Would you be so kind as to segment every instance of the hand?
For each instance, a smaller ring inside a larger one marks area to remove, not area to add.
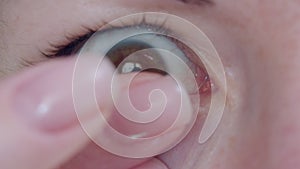
[[[75,112],[72,97],[72,76],[75,60],[67,59],[42,64],[38,66],[9,78],[3,80],[0,85],[0,105],[1,109],[0,114],[0,141],[0,168],[5,169],[14,169],[18,168],[27,169],[51,169],[59,167],[85,148],[90,142],[88,137],[81,127]],[[167,168],[158,159],[145,159],[131,160],[115,156],[102,150],[99,155],[103,157],[103,166],[116,164],[125,168],[134,168],[145,169],[156,168],[154,169]],[[112,68],[108,64],[101,67],[97,77],[102,84],[99,88],[99,97],[104,99],[104,103],[110,101],[102,94],[108,84],[105,84],[107,78],[112,72]],[[90,126],[90,129],[97,131],[101,128],[101,124],[95,123],[92,111],[86,111],[85,117],[82,122]],[[108,110],[111,108],[110,104],[104,104],[103,110]],[[96,167],[101,169],[101,166]]]

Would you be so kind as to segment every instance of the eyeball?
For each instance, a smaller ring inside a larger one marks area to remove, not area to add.
[[[155,156],[169,150],[175,146],[187,136],[194,124],[201,109],[200,102],[202,87],[207,85],[212,87],[219,86],[218,90],[211,89],[211,94],[208,115],[200,133],[199,142],[206,141],[213,133],[221,119],[225,104],[226,96],[226,83],[224,69],[220,59],[213,45],[204,33],[188,21],[173,15],[162,13],[139,13],[116,19],[96,32],[82,47],[78,55],[74,75],[73,84],[80,82],[80,74],[84,73],[82,68],[87,59],[87,54],[99,57],[91,70],[97,71],[103,60],[109,59],[116,68],[112,79],[108,79],[111,83],[111,93],[115,114],[103,115],[99,109],[99,123],[105,124],[105,128],[95,135],[91,133],[87,124],[81,123],[82,127],[95,143],[105,150],[116,155],[131,158],[143,158]],[[136,99],[130,93],[132,82],[144,72],[154,74],[159,74],[161,78],[152,81],[136,90],[136,96],[145,92],[149,95],[141,96],[143,100]],[[74,104],[77,111],[83,106],[80,102],[81,98],[78,93],[82,93],[84,89],[77,85],[73,85]],[[134,102],[149,102],[147,109],[139,109]],[[129,126],[134,127],[133,131],[125,130]],[[90,94],[85,97],[94,98],[94,94]],[[96,88],[91,81],[90,88]],[[95,109],[102,106],[94,104]],[[162,128],[155,124],[164,124]],[[151,132],[143,129],[152,128]],[[157,23],[163,23],[163,26],[158,26]],[[85,112],[75,112],[80,115]],[[118,119],[111,119],[112,115]],[[168,123],[161,122],[167,119]],[[154,88],[149,88],[150,83]],[[127,26],[123,23],[132,24]]]

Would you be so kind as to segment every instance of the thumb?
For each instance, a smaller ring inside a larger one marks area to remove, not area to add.
[[[38,168],[41,169],[49,169],[57,167],[68,160],[75,154],[79,152],[89,141],[88,137],[82,129],[75,113],[72,96],[72,77],[75,63],[75,59],[64,59],[66,60],[54,61],[40,65],[8,79],[3,80],[0,85],[0,140],[0,168],[11,169],[21,168],[26,169]],[[97,72],[97,77],[102,83],[99,89],[99,98],[107,98],[101,95],[101,90],[105,90],[105,79],[112,75],[113,69],[107,62],[101,66],[101,70]],[[93,116],[93,109],[89,109],[89,105],[84,105],[86,114],[82,115],[80,121],[92,130],[99,129],[100,124],[95,122]],[[104,104],[103,110],[109,109],[109,104]]]

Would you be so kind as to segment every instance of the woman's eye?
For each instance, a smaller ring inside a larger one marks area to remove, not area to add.
[[[176,65],[175,62],[170,61],[166,61],[164,57],[164,53],[161,53],[158,49],[162,49],[167,51],[171,51],[174,54],[182,59],[186,64],[192,65],[187,57],[186,57],[184,52],[177,46],[175,42],[172,41],[171,37],[164,37],[163,35],[159,35],[154,33],[143,33],[143,34],[132,36],[121,41],[115,45],[107,52],[105,56],[109,58],[118,69],[119,73],[129,73],[137,71],[141,71],[147,69],[146,71],[150,71],[158,73],[167,74],[163,72],[167,72],[173,67],[179,67],[179,65]],[[150,48],[152,50],[146,50]]]
[[[194,74],[199,86],[204,86],[204,83],[209,83],[208,75],[198,56],[186,45],[173,37],[167,35],[172,31],[159,26],[142,23],[137,25],[113,28],[102,31],[95,32],[84,45],[90,52],[108,57],[117,68],[119,73],[129,73],[139,71],[147,71],[164,75],[168,72],[176,70],[181,71],[181,65],[177,64],[179,63],[172,60],[166,60],[164,54],[166,53],[161,50],[170,52],[183,61],[191,70]]]
[[[128,73],[142,71],[146,71],[165,75],[171,70],[176,70],[180,71],[180,65],[175,65],[179,63],[170,60],[166,61],[164,58],[164,53],[160,52],[160,50],[169,51],[178,57],[190,68],[194,75],[200,89],[204,91],[209,91],[210,83],[207,72],[199,58],[189,47],[180,41],[168,35],[172,31],[160,25],[155,25],[144,23],[140,23],[135,25],[109,28],[102,31],[94,32],[91,31],[84,35],[77,38],[70,43],[61,47],[55,51],[55,53],[50,56],[51,58],[75,55],[82,51],[83,46],[88,46],[89,52],[97,53],[97,54],[108,57],[117,68],[119,73]]]

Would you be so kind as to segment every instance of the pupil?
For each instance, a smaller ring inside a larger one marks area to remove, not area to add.
[[[141,52],[144,54],[137,54],[131,55],[136,52],[147,49],[152,48],[152,46],[144,42],[139,41],[138,38],[143,38],[142,35],[136,35],[138,36],[131,37],[121,41],[110,49],[106,55],[111,61],[121,74],[142,71],[157,73],[164,75],[167,74],[163,71],[159,70],[160,69],[165,70],[165,64],[162,57],[157,53],[152,51],[151,49],[151,52],[144,51],[146,52]],[[147,67],[158,67],[159,64],[159,69],[144,69]],[[125,58],[127,60],[123,62],[122,62]],[[132,57],[126,58],[130,55]]]
[[[128,56],[131,54],[140,50],[151,48],[149,45],[138,41],[128,40],[126,39],[124,40],[112,47],[106,55],[112,62],[116,67]]]

